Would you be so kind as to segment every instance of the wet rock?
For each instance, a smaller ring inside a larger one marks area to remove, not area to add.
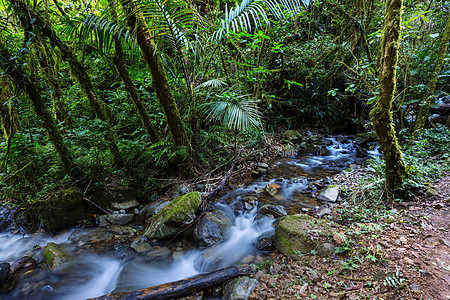
[[[86,228],[84,229],[80,229],[75,231],[69,236],[69,240],[70,240],[76,243],[80,246],[90,242],[95,239],[106,241],[110,241],[113,237],[113,234],[108,231],[108,229],[104,228]]]
[[[147,242],[145,238],[141,236],[141,237],[136,240],[132,243],[130,247],[139,253],[143,253],[152,251],[153,249],[149,243]]]
[[[14,223],[13,216],[16,209],[10,206],[6,205],[1,205],[0,208],[0,232],[6,231],[11,229],[13,227]]]
[[[6,262],[0,262],[0,287],[5,283],[8,277],[8,276],[10,269],[10,264]]]
[[[201,194],[198,192],[192,192],[185,195],[175,198],[166,206],[151,218],[149,226],[146,229],[144,235],[150,239],[163,239],[172,237],[181,230],[194,221],[196,212],[201,203]]]
[[[43,260],[42,262],[45,267],[49,270],[54,270],[60,268],[66,263],[72,260],[72,256],[66,252],[65,251],[64,247],[60,244],[50,243],[49,242],[45,248]]]
[[[99,225],[101,226],[116,225],[125,225],[133,221],[134,219],[134,214],[112,214],[108,215],[103,215],[99,216]]]
[[[278,190],[281,188],[278,184],[272,183],[268,183],[270,184],[267,184],[264,190],[273,197],[277,194]]]
[[[272,246],[274,238],[274,233],[276,233],[272,230],[271,230],[263,233],[256,238],[256,248],[259,250],[270,250]]]
[[[331,185],[329,186],[317,196],[317,199],[324,201],[331,202],[336,202],[338,198],[340,189],[340,187],[336,185]]]
[[[242,199],[244,200],[242,204],[243,206],[242,208],[247,211],[249,211],[253,209],[257,204],[258,202],[258,198],[254,196],[246,196]]]
[[[190,190],[189,186],[185,184],[181,184],[176,187],[175,188],[171,195],[172,198],[175,198],[188,193],[190,192]]]
[[[240,277],[230,281],[229,283],[225,285],[224,294],[222,299],[229,300],[246,300],[259,282],[255,279],[247,277]]]
[[[194,230],[194,240],[196,241],[200,248],[205,248],[213,245],[220,241],[228,238],[230,230],[232,223],[227,214],[220,210],[216,209],[211,212],[207,212],[200,220],[197,224]]]
[[[298,260],[302,254],[310,254],[312,250],[322,247],[324,251],[321,252],[320,255],[328,255],[329,245],[324,245],[330,241],[331,241],[334,230],[332,221],[321,219],[317,219],[305,214],[300,214],[296,215],[289,215],[281,219],[276,228],[274,238],[274,245],[279,251],[285,255]]]
[[[140,211],[139,216],[140,219],[146,219],[154,215],[160,211],[163,208],[171,202],[169,201],[160,201],[158,202],[152,203],[148,205],[147,205]]]
[[[161,248],[154,250],[150,252],[146,253],[146,255],[150,261],[167,261],[171,260],[172,252],[169,248],[165,247],[161,247]]]
[[[268,204],[264,205],[259,209],[258,214],[263,215],[265,215],[273,218],[277,218],[282,217],[287,215],[287,213],[283,206],[279,205],[273,205]]]
[[[296,130],[286,130],[281,136],[281,141],[286,143],[300,143],[302,139],[302,135]]]
[[[111,203],[111,207],[114,209],[124,210],[136,207],[140,205],[140,203],[135,199],[130,199],[132,200],[127,200],[119,202],[120,201],[115,201]]]
[[[375,142],[376,140],[376,136],[375,132],[371,132],[369,133],[359,133],[354,136],[354,140],[357,145],[360,146],[364,147],[367,146],[369,142]]]
[[[72,226],[76,225],[79,221],[90,217],[89,208],[87,202],[83,200],[83,193],[80,189],[74,188],[63,190],[52,195],[44,201],[40,201],[36,202],[34,209],[38,218],[45,227],[51,232],[55,233]]]
[[[259,175],[264,175],[266,174],[269,167],[269,165],[265,163],[257,163],[256,167],[257,167],[258,176]]]

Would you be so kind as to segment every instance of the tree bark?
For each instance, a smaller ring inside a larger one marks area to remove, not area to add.
[[[431,75],[431,78],[428,84],[427,90],[421,102],[420,109],[419,113],[418,113],[412,130],[414,138],[417,138],[421,130],[424,128],[429,111],[432,103],[434,92],[439,74],[441,72],[445,57],[446,56],[449,42],[450,32],[450,17],[448,17],[445,30],[442,34],[439,49],[438,58],[435,64],[433,72]]]
[[[188,147],[188,151],[191,152],[191,146],[186,134],[182,120],[177,106],[168,82],[166,73],[162,64],[156,52],[156,45],[142,21],[138,19],[132,7],[131,1],[127,0],[120,0],[122,6],[128,15],[127,22],[130,30],[135,30],[136,34],[137,42],[141,50],[143,57],[149,68],[152,78],[154,88],[159,101],[163,109],[170,132],[173,138],[175,147],[184,146]]]
[[[51,25],[47,22],[37,13],[27,8],[27,6],[20,0],[10,0],[10,1],[21,21],[23,26],[26,28],[27,24],[31,23],[33,27],[38,29],[41,33],[49,39],[51,43],[60,49],[62,56],[62,58],[68,62],[73,73],[78,80],[90,103],[97,117],[105,123],[107,129],[105,135],[105,139],[109,149],[113,157],[114,163],[117,168],[122,168],[124,163],[119,151],[116,141],[111,129],[107,115],[102,107],[104,104],[98,98],[91,81],[83,65],[81,65],[69,48],[56,34]]]
[[[159,135],[157,131],[152,124],[149,116],[130,77],[128,70],[127,70],[124,57],[125,57],[121,43],[116,35],[114,39],[115,47],[115,54],[113,60],[116,69],[124,84],[126,89],[129,94],[145,128],[152,142],[155,143],[160,140]],[[117,19],[114,12],[113,19]],[[113,2],[108,2],[111,4]]]
[[[0,64],[7,75],[14,81],[17,86],[28,94],[29,98],[33,104],[34,110],[39,118],[41,119],[43,127],[45,128],[49,136],[51,142],[55,148],[63,164],[65,171],[77,179],[81,174],[75,165],[73,160],[51,113],[45,106],[40,94],[31,77],[23,72],[20,65],[15,65],[11,59],[12,56],[8,53],[7,49],[0,41]]]
[[[128,292],[111,293],[106,295],[89,299],[92,300],[112,300],[119,299],[123,300],[127,299],[132,300],[155,299],[172,299],[191,294],[222,283],[236,277],[252,274],[252,268],[246,265],[238,267],[234,266],[209,273],[186,279],[156,286]]]
[[[396,85],[396,69],[398,58],[398,53],[400,34],[402,0],[387,0],[384,27],[384,33],[381,47],[380,93],[379,99],[370,113],[371,118],[385,158],[385,165],[386,187],[387,191],[392,191],[401,187],[404,178],[406,174],[406,168],[398,142],[392,120],[392,113],[391,109]]]

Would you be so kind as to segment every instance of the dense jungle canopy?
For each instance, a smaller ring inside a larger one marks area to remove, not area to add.
[[[404,163],[397,139],[414,141],[425,127],[431,126],[427,117],[433,108],[440,116],[432,122],[449,125],[448,113],[450,72],[448,49],[450,2],[425,0],[388,1],[360,0],[341,1],[277,0],[212,1],[152,0],[48,1],[2,0],[0,7],[1,122],[3,134],[0,140],[0,162],[2,199],[20,203],[35,200],[60,187],[77,184],[86,187],[88,183],[100,184],[103,177],[112,176],[123,186],[134,185],[149,190],[162,187],[157,178],[191,178],[202,173],[220,170],[238,157],[259,148],[283,130],[315,128],[327,133],[358,133],[375,129],[386,158],[387,189],[400,188],[410,166]]]

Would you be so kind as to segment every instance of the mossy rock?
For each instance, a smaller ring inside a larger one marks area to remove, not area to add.
[[[75,225],[81,220],[87,219],[91,216],[89,206],[83,199],[83,193],[80,189],[74,188],[70,188],[56,193],[45,200],[36,203],[34,209],[36,212],[38,218],[48,231],[55,233]]]
[[[328,256],[331,254],[329,245],[332,240],[332,235],[335,230],[332,222],[328,220],[317,219],[305,214],[299,214],[297,215],[290,215],[281,219],[276,228],[274,238],[274,245],[280,252],[289,257],[296,259],[300,259],[301,255],[310,254],[312,250],[317,251],[319,256]]]
[[[201,194],[198,192],[192,192],[170,200],[172,201],[150,219],[150,224],[146,229],[144,235],[148,238],[153,239],[163,239],[172,237],[188,225],[193,222],[195,218],[195,214],[201,203]]]
[[[54,270],[60,268],[66,263],[72,260],[72,256],[64,251],[64,249],[62,245],[53,243],[48,243],[45,249],[42,262],[45,267],[49,270]]]
[[[293,143],[297,143],[301,142],[302,138],[302,136],[298,131],[294,130],[286,130],[281,136],[281,140],[282,142]]]

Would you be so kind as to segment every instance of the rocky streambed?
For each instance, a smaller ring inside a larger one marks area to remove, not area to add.
[[[0,234],[0,277],[2,299],[82,299],[100,296],[107,293],[129,291],[182,279],[237,264],[262,264],[274,245],[283,253],[290,256],[300,255],[311,251],[319,251],[321,256],[328,256],[333,250],[333,244],[339,241],[326,218],[334,203],[339,201],[339,194],[345,186],[333,181],[331,175],[357,167],[369,154],[379,155],[376,150],[367,150],[367,139],[355,142],[347,137],[309,137],[298,144],[296,133],[292,132],[284,136],[291,146],[284,156],[279,157],[270,166],[260,162],[255,170],[260,176],[248,186],[234,190],[214,200],[215,204],[206,210],[199,210],[202,203],[202,193],[179,189],[180,196],[165,200],[157,200],[143,207],[139,202],[123,203],[109,213],[97,217],[97,227],[76,229],[53,237],[41,232],[23,236],[6,231]],[[226,293],[229,297],[238,291],[249,294],[256,279],[236,279],[229,283],[224,291],[214,289],[208,292],[216,298]],[[315,215],[326,219],[319,222],[308,215]],[[81,214],[79,209],[73,213]]]

